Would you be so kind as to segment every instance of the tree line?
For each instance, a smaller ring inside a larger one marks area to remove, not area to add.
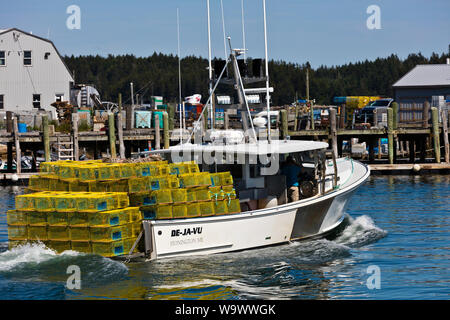
[[[272,98],[273,105],[284,105],[306,97],[306,71],[309,70],[309,86],[310,98],[316,100],[316,104],[333,104],[333,96],[378,96],[393,97],[392,85],[405,74],[418,64],[434,64],[445,63],[448,55],[433,53],[430,57],[426,57],[419,53],[414,53],[402,60],[395,54],[371,61],[367,60],[338,66],[323,66],[313,69],[308,62],[303,64],[291,63],[279,60],[269,60],[270,85],[274,87],[274,92]],[[163,96],[165,102],[177,102],[179,97],[178,78],[178,57],[171,54],[156,53],[147,57],[137,57],[133,55],[83,56],[66,56],[64,59],[68,67],[73,73],[77,84],[90,84],[97,88],[103,101],[117,101],[118,93],[122,93],[124,104],[129,104],[131,100],[130,93],[130,81],[134,86],[134,92],[140,95],[145,103],[149,103],[151,95]],[[182,97],[200,93],[205,104],[208,94],[208,64],[207,59],[194,56],[188,56],[181,59]],[[233,94],[233,87],[225,85],[219,85],[217,92],[223,94]],[[263,86],[264,82],[257,85]]]

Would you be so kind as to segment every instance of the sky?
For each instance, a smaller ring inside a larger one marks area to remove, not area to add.
[[[430,56],[432,52],[448,53],[450,41],[450,0],[266,0],[268,44],[269,59],[280,60],[302,64],[308,61],[314,68],[322,65],[331,66],[338,65],[397,54],[401,58],[406,58],[408,54],[421,52],[424,56]],[[207,17],[207,0],[130,0],[126,1],[110,0],[15,0],[2,7],[0,14],[0,29],[15,27],[24,31],[52,40],[62,55],[84,55],[133,54],[137,56],[150,56],[153,52],[177,55],[177,7],[180,15],[180,56],[193,55],[208,58]],[[264,57],[263,0],[244,0],[246,46],[249,57]],[[230,37],[233,48],[243,48],[241,9],[241,0],[223,0],[226,35]],[[220,0],[210,0],[212,56],[221,58],[225,56]],[[66,9],[73,4],[80,8],[80,29],[69,29],[66,24],[71,15]],[[374,12],[367,9],[373,5],[379,6],[379,20],[373,20]],[[369,29],[367,25],[368,18],[371,22],[380,21],[380,28]]]

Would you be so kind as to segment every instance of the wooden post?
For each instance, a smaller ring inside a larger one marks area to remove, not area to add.
[[[116,158],[116,145],[115,126],[114,115],[113,113],[109,113],[108,116],[108,130],[110,146],[111,154],[111,158],[114,159]]]
[[[311,120],[310,125],[311,130],[315,130],[314,115],[314,111],[313,104],[314,103],[310,102],[310,116]]]
[[[415,161],[415,140],[412,138],[410,138],[409,141],[409,153],[410,163],[414,163]]]
[[[45,161],[47,162],[51,161],[50,146],[49,126],[48,121],[48,115],[46,114],[42,116],[43,133],[44,151]]]
[[[394,162],[394,144],[393,125],[393,110],[392,108],[388,108],[387,110],[388,120],[388,150],[389,164],[393,164]]]
[[[298,131],[298,118],[299,110],[298,103],[296,103],[295,110],[295,114],[294,127],[294,131]]]
[[[126,158],[125,153],[125,148],[123,134],[123,123],[122,114],[119,110],[119,112],[117,115],[117,127],[119,142],[119,154],[121,159],[125,159]]]
[[[284,109],[280,111],[281,115],[281,131],[282,137],[283,139],[287,137],[288,135],[288,117],[287,110]]]
[[[425,101],[423,107],[424,105],[423,112],[423,128],[427,128],[430,126],[428,125],[429,119],[430,103],[427,101]]]
[[[126,111],[126,130],[131,130],[134,126],[133,121],[134,105],[130,105],[132,106],[127,106]]]
[[[345,128],[346,114],[346,108],[345,104],[341,106],[340,123],[340,128]]]
[[[73,150],[74,160],[78,161],[79,159],[79,148],[78,129],[78,121],[79,117],[78,113],[72,113],[72,121],[73,141]]]
[[[169,117],[167,112],[163,112],[163,127],[164,143],[164,147],[165,149],[169,149],[170,145],[169,125]]]
[[[397,102],[393,102],[392,104],[393,118],[393,128],[395,131],[398,127],[398,115],[399,107]]]
[[[337,158],[338,151],[337,148],[337,113],[335,108],[331,108],[329,109],[330,119],[330,134],[332,146],[332,150],[335,157]]]
[[[159,114],[155,114],[155,150],[159,150],[160,148],[160,144],[161,140],[160,135],[160,125]]]
[[[378,115],[376,107],[373,111],[373,118],[374,116],[373,125],[374,127],[378,127]]]
[[[120,114],[122,110],[122,95],[120,92],[118,95],[118,110]]]
[[[175,106],[171,104],[172,105],[168,105],[167,108],[169,124],[168,123],[169,130],[173,130],[174,129],[175,111]],[[181,122],[181,119],[180,120]]]
[[[378,159],[381,159],[382,157],[381,143],[381,139],[380,138],[376,139],[378,140]]]
[[[21,172],[21,152],[19,139],[18,126],[18,121],[17,117],[14,117],[13,120],[14,142],[15,141],[16,161],[16,170],[17,174],[20,174]]]
[[[439,119],[438,112],[437,108],[433,107],[431,108],[432,116],[432,130],[433,134],[434,150],[436,163],[440,163],[441,162],[440,155],[440,151],[439,130]]]
[[[7,172],[12,173],[13,159],[13,144],[12,142],[8,142],[7,145]]]
[[[444,153],[445,161],[446,163],[450,163],[450,150],[448,132],[448,116],[447,118],[448,111],[444,109],[440,111],[442,112],[441,113],[443,134],[444,141],[445,155]]]
[[[13,112],[9,111],[6,111],[6,128],[8,133],[12,133],[13,131],[13,123],[12,119],[13,115]]]
[[[420,139],[420,160],[423,164],[425,162],[427,153],[426,148],[427,143],[426,142],[427,138],[424,136],[423,135]]]

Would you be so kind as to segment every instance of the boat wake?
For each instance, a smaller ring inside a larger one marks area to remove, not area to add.
[[[0,276],[13,279],[37,281],[66,281],[71,273],[67,274],[67,267],[74,265],[79,266],[81,273],[81,279],[84,283],[89,284],[103,283],[109,281],[120,279],[128,274],[128,268],[122,263],[96,255],[79,253],[74,251],[65,251],[59,255],[53,250],[48,248],[42,243],[35,243],[22,245],[0,253]]]
[[[384,230],[376,226],[373,220],[369,216],[365,215],[360,216],[354,219],[348,215],[346,217],[349,222],[345,229],[342,232],[334,241],[334,242],[345,245],[352,248],[356,248],[364,246],[375,242],[383,238],[387,235],[387,231]]]

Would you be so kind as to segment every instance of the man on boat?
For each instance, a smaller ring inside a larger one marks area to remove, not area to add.
[[[302,172],[302,166],[296,162],[292,156],[288,156],[286,160],[281,169],[281,174],[286,175],[286,183],[288,199],[289,202],[294,202],[299,200],[299,177]]]

